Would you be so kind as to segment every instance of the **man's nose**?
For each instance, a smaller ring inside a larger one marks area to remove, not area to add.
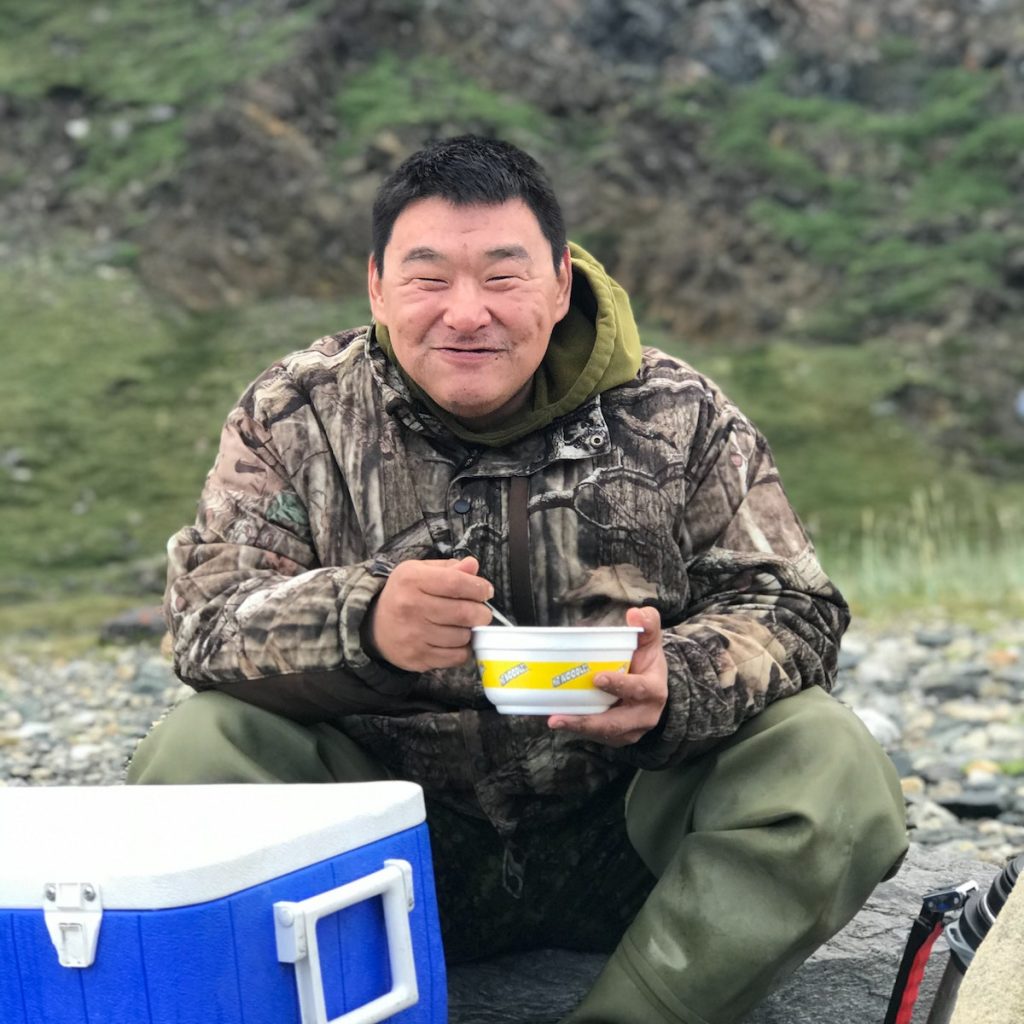
[[[477,285],[467,282],[457,284],[449,290],[444,315],[444,324],[449,328],[460,333],[470,334],[487,326],[491,320],[491,314],[488,308],[485,294]]]

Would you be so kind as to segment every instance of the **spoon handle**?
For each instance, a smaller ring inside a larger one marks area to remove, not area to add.
[[[504,626],[514,628],[514,624],[492,604],[488,601],[483,602],[492,613],[495,619],[496,619]]]

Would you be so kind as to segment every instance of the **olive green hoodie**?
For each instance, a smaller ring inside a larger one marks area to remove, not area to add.
[[[499,427],[485,431],[472,431],[439,406],[402,371],[409,390],[460,439],[495,448],[507,444],[545,426],[600,393],[634,378],[641,363],[641,342],[626,293],[595,258],[575,243],[569,243],[574,276],[569,311],[553,330],[545,359],[534,376],[532,401]],[[374,324],[375,337],[393,364],[398,365],[386,327]]]

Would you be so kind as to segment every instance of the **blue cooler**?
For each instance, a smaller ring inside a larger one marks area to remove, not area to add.
[[[325,785],[0,788],[0,1023],[15,1024],[366,1024],[386,1019],[401,1024],[444,1024],[447,1018],[446,980],[423,799],[418,785],[402,782]]]

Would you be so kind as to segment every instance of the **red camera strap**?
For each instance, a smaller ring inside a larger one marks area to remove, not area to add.
[[[885,1020],[885,1024],[911,1024],[913,1012],[919,993],[927,962],[935,942],[944,927],[942,918],[930,921],[919,918],[915,920],[901,963]]]

